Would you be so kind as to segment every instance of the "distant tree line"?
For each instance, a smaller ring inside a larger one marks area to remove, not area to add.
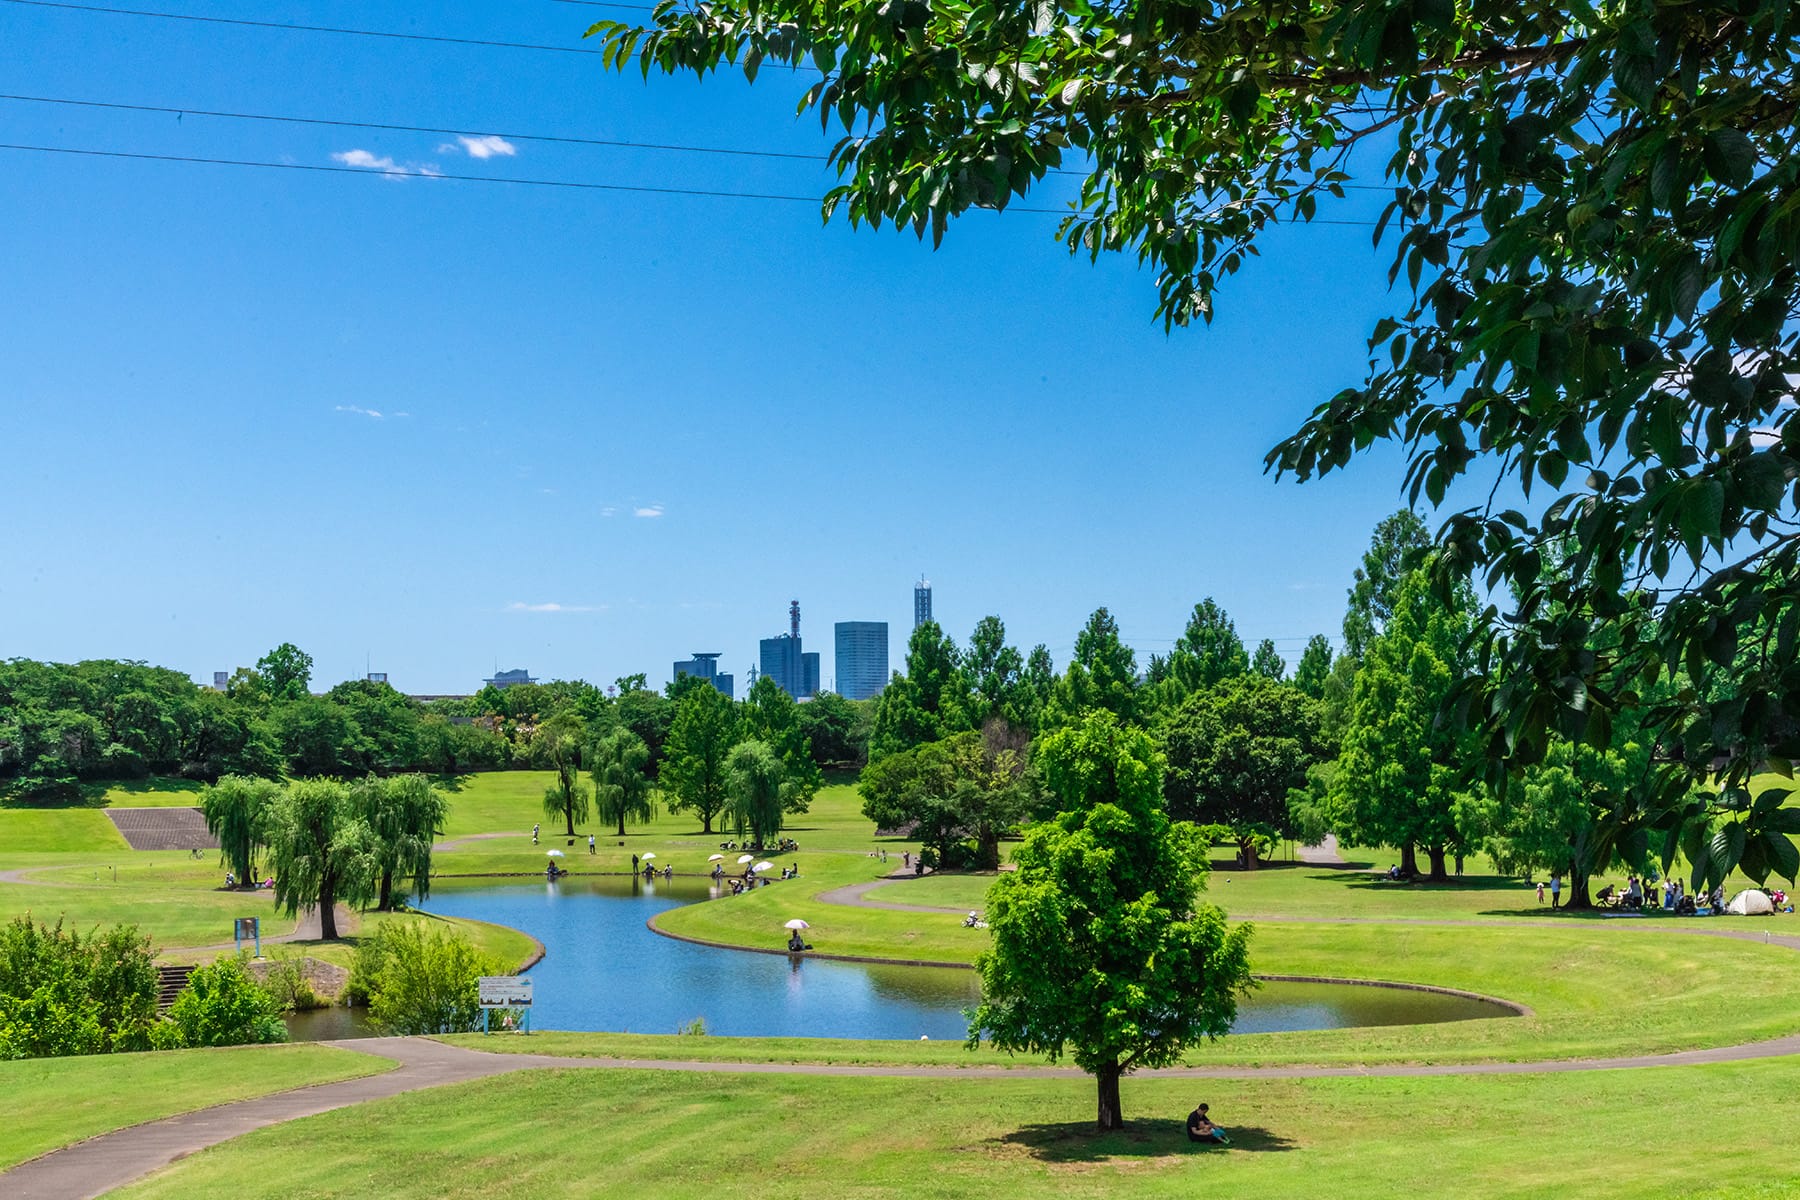
[[[619,679],[609,691],[580,680],[483,689],[471,698],[421,703],[380,682],[352,679],[317,695],[311,691],[312,659],[286,642],[248,668],[234,672],[223,691],[200,687],[180,672],[130,661],[94,660],[65,665],[21,659],[0,662],[0,797],[20,802],[55,803],[79,799],[84,784],[168,775],[211,782],[227,776],[356,778],[414,772],[445,774],[508,768],[553,769],[557,762],[555,722],[576,721],[584,731],[629,730],[643,742],[647,756],[640,771],[656,779],[682,692],[703,681],[683,678],[660,693],[647,688],[642,674]],[[863,764],[873,706],[826,693],[797,708],[794,723],[816,768]]]

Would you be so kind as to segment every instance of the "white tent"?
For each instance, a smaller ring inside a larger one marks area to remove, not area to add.
[[[1771,899],[1765,892],[1755,889],[1745,889],[1732,898],[1726,907],[1726,912],[1737,915],[1758,915],[1769,914],[1774,911]]]

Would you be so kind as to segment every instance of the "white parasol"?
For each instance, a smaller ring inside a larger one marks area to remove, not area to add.
[[[657,857],[654,852],[646,852],[641,856],[642,860],[647,861]]]
[[[746,854],[738,857],[737,862],[740,865],[747,864],[753,861],[753,856]]]
[[[768,860],[754,864],[753,870],[757,872],[762,872],[767,870],[774,869],[774,864]]]
[[[709,856],[707,861],[712,862],[721,861],[726,856],[716,853]]]
[[[560,857],[564,856],[563,851],[559,850],[553,849],[546,852],[548,857]]]
[[[795,918],[790,920],[785,923],[784,928],[791,930],[801,930],[810,928],[809,923],[802,919]]]

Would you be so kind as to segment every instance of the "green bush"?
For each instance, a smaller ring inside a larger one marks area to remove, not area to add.
[[[368,1000],[372,1023],[384,1033],[414,1035],[477,1031],[482,1026],[476,982],[480,976],[506,974],[506,969],[498,960],[477,951],[465,937],[420,924],[391,922],[359,945],[352,971],[351,989]]]
[[[303,956],[278,951],[272,956],[262,985],[283,1012],[296,1011],[310,1011],[326,1007],[329,1003],[316,993],[305,973]]]
[[[158,1048],[205,1047],[281,1042],[287,1040],[287,1030],[280,1019],[280,1003],[253,978],[238,958],[222,958],[209,966],[197,968],[167,1014],[168,1020],[156,1029],[154,1041]]]
[[[0,1059],[79,1055],[149,1048],[156,1003],[156,974],[148,941],[134,926],[121,926],[86,936],[64,930],[61,923],[40,926],[25,914],[0,929]]]

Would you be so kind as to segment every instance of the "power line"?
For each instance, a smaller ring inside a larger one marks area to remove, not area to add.
[[[525,50],[597,56],[604,51],[595,48],[410,33],[291,23],[134,9],[75,3],[64,0],[4,0],[5,3],[43,8],[183,21],[206,24],[367,37],[443,44]],[[645,6],[619,4],[607,6],[644,11],[653,11]]]
[[[818,195],[799,195],[580,181],[413,171],[406,169],[278,162],[37,145],[0,143],[0,150],[186,164],[393,177],[431,181],[468,182],[633,193],[790,202],[820,203]],[[1010,207],[1003,211],[1043,215],[1067,216],[1068,210]]]
[[[484,130],[479,130],[213,110],[194,108],[0,93],[0,100],[183,116],[187,115],[236,120],[453,136],[481,137],[494,136],[510,140],[576,145],[739,156],[817,162],[829,161],[824,155],[722,147],[713,147]]]
[[[370,176],[386,176],[428,181],[465,182],[630,193],[789,202],[820,203],[820,196],[608,183],[595,181],[541,179],[521,177],[473,175],[408,169],[280,162],[10,143],[0,143],[0,150],[127,160]],[[1073,208],[1049,209],[1010,205],[1004,209],[984,208],[977,210],[1066,217],[1079,214]],[[1372,227],[1376,222],[1317,218],[1307,222],[1292,222],[1284,224]]]
[[[108,110],[312,126],[467,137],[499,137],[513,141],[746,157],[823,163],[830,160],[826,155],[744,148],[704,146],[477,129],[473,129],[216,110],[191,107],[141,104],[74,98],[0,93],[0,100]],[[1086,178],[1089,172],[1053,167],[1049,174]],[[1392,189],[1378,185],[1342,184],[1348,188],[1383,191]],[[585,3],[598,0],[556,0],[556,2]]]

